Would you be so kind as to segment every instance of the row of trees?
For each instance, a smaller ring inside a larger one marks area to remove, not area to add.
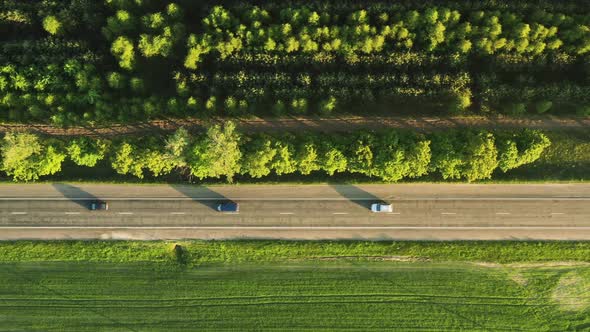
[[[537,160],[550,144],[549,139],[540,131],[496,132],[466,130],[424,135],[411,132],[391,130],[379,132],[357,132],[346,135],[298,133],[244,135],[236,131],[235,126],[231,121],[223,125],[212,125],[205,134],[191,135],[183,128],[164,138],[124,138],[112,140],[77,137],[66,141],[54,138],[47,138],[28,133],[7,133],[0,146],[2,170],[16,181],[29,181],[59,172],[62,164],[67,158],[77,165],[95,168],[101,160],[106,160],[116,173],[142,178],[148,173],[156,177],[176,172],[188,177],[207,178],[224,178],[230,181],[237,175],[259,178],[272,174],[281,175],[297,173],[303,176],[316,172],[332,175],[336,173],[356,173],[390,182],[419,177],[434,173],[445,179],[460,179],[471,181],[490,178],[496,169],[506,171]]]
[[[321,52],[343,54],[359,53],[370,54],[390,51],[415,49],[425,52],[492,55],[497,53],[540,54],[561,50],[573,54],[584,54],[590,52],[590,20],[587,15],[568,15],[540,11],[531,16],[507,10],[484,11],[480,10],[458,10],[445,7],[428,6],[419,10],[414,9],[385,11],[351,10],[347,13],[332,14],[326,10],[319,13],[306,7],[287,6],[279,9],[268,9],[255,6],[240,6],[234,10],[215,5],[203,20],[204,33],[191,35],[188,40],[189,52],[185,62],[187,68],[196,69],[203,56],[211,52],[222,59],[241,51],[289,54],[300,53],[314,54]]]

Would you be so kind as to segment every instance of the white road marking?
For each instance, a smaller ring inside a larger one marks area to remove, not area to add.
[[[456,215],[456,213],[454,212],[443,212],[440,214],[445,215]]]
[[[81,213],[79,212],[65,212],[66,215],[78,215]]]
[[[510,215],[510,213],[506,212],[496,212],[497,215]]]
[[[564,215],[565,213],[556,212],[552,212],[551,215]]]
[[[389,212],[387,214],[395,215],[399,215],[402,213],[398,212]]]
[[[346,215],[349,213],[345,212],[335,212],[332,214],[337,215]]]
[[[25,215],[28,213],[26,212],[11,212],[12,215]]]
[[[183,212],[172,212],[169,214],[174,215],[184,215],[187,213]]]
[[[282,212],[278,214],[282,215],[292,215],[295,213],[291,212]]]
[[[590,226],[565,226],[561,227],[555,226],[426,226],[422,227],[418,226],[0,226],[0,229],[195,229],[242,230],[273,230],[277,229],[290,230],[389,230],[413,230],[428,229],[457,230],[484,230],[488,229],[507,230],[513,229],[524,230],[561,230],[565,229],[580,230],[590,230]]]
[[[122,215],[131,215],[134,213],[132,212],[120,212],[117,214]]]

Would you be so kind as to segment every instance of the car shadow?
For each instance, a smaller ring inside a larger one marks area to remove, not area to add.
[[[177,191],[193,201],[197,202],[211,209],[216,210],[217,203],[223,201],[229,201],[231,200],[217,192],[212,190],[205,186],[192,185],[176,184],[171,184],[170,186]]]
[[[90,203],[94,200],[99,200],[98,198],[90,193],[79,188],[68,184],[60,183],[55,183],[51,185],[58,191],[66,198],[75,203],[86,209],[90,209]]]
[[[370,209],[372,203],[378,202],[385,203],[382,199],[356,186],[348,184],[329,184],[333,189],[343,197],[356,204],[366,209]]]

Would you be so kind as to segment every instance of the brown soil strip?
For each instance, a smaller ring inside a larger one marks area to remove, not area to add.
[[[539,116],[523,118],[470,116],[466,117],[396,117],[370,116],[366,117],[354,116],[342,116],[329,118],[307,117],[262,118],[253,117],[249,118],[232,118],[240,130],[247,133],[264,132],[305,131],[328,132],[345,132],[362,129],[376,130],[389,128],[408,129],[427,132],[432,131],[463,128],[500,129],[527,128],[550,130],[561,130],[590,129],[590,118]],[[201,119],[192,118],[190,119],[166,119],[130,124],[117,124],[106,126],[84,126],[61,128],[46,124],[0,124],[0,132],[19,131],[26,131],[53,136],[77,136],[108,137],[158,132],[165,133],[183,127],[195,132],[201,131],[211,124],[222,123],[229,120],[225,118]]]

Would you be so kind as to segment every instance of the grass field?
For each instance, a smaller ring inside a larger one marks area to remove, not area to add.
[[[288,261],[320,261],[333,258],[345,258],[350,261],[372,261],[397,257],[434,262],[480,262],[501,263],[567,261],[590,262],[590,242],[532,241],[528,242],[488,241],[431,242],[423,241],[377,242],[353,241],[251,241],[118,241],[32,241],[0,242],[0,262],[27,262],[70,261],[110,263],[131,263],[152,262],[177,265],[179,261],[185,266],[198,266],[207,264],[264,263],[274,263]],[[179,257],[173,249],[175,244],[180,244],[183,249]]]
[[[255,264],[208,265],[190,268],[166,268],[154,263],[128,264],[46,262],[42,263],[2,263],[0,269],[0,331],[150,331],[247,330],[273,329],[314,331],[339,329],[417,331],[490,331],[494,330],[527,331],[544,331],[587,330],[590,326],[588,290],[590,283],[590,266],[532,267],[481,266],[463,263],[336,262],[310,263],[301,262],[281,265]]]
[[[172,242],[100,241],[23,242],[0,242],[0,331],[165,331],[290,329],[315,331],[339,329],[417,331],[490,331],[494,330],[527,331],[582,331],[590,329],[590,243],[578,242],[390,242],[184,241],[179,255]]]

